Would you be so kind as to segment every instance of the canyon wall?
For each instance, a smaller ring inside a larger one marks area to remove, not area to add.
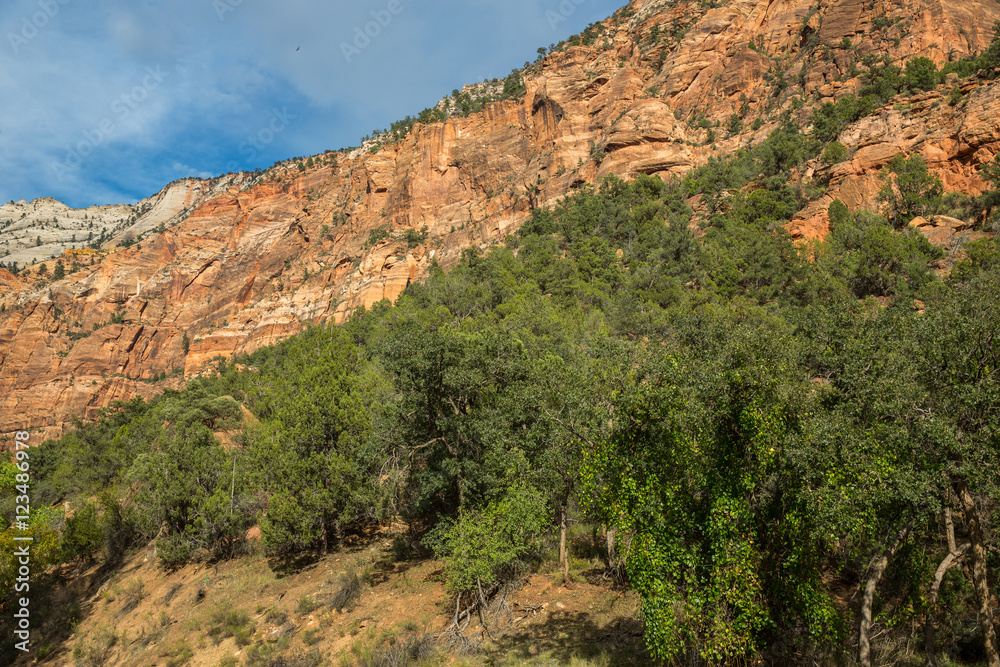
[[[102,251],[66,256],[67,276],[54,282],[49,274],[0,272],[0,432],[32,428],[51,438],[65,431],[73,414],[88,419],[113,400],[152,395],[180,384],[222,359],[280,341],[311,323],[343,320],[356,308],[396,297],[435,262],[448,269],[467,247],[486,248],[518,229],[535,207],[551,206],[578,188],[609,175],[655,174],[665,179],[764,139],[786,113],[805,125],[812,109],[861,86],[852,64],[865,53],[886,53],[898,63],[919,54],[941,63],[981,51],[990,43],[1000,7],[994,0],[733,0],[716,7],[697,2],[637,0],[603,24],[595,39],[551,53],[523,75],[527,90],[522,100],[492,103],[473,115],[416,127],[400,142],[320,155],[305,163],[284,163],[258,174],[236,174],[205,181],[186,180],[149,199],[130,226],[120,228]],[[1000,150],[1000,87],[981,80],[960,81],[965,96],[955,105],[936,92],[900,99],[848,128],[840,137],[851,158],[831,167],[816,161],[795,178],[826,187],[790,225],[793,236],[821,238],[827,230],[826,208],[836,196],[853,208],[873,207],[881,168],[896,154],[921,153],[949,188],[976,193],[985,186],[975,171]],[[728,137],[727,121],[735,112],[745,130]],[[938,231],[938,243],[954,244],[955,236]],[[127,235],[140,241],[121,248]]]

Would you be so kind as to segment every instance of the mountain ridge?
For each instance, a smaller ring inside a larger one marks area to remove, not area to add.
[[[838,2],[740,0],[712,3],[635,0],[613,17],[594,25],[523,70],[524,97],[489,103],[479,112],[413,127],[397,140],[280,163],[266,171],[178,181],[143,202],[151,208],[114,232],[86,262],[64,255],[65,277],[57,281],[35,269],[17,276],[0,269],[0,430],[34,429],[49,437],[62,434],[75,414],[87,420],[111,401],[155,394],[211,367],[214,359],[252,351],[296,333],[310,323],[345,319],[355,308],[394,298],[433,266],[453,267],[466,247],[485,249],[517,229],[535,208],[550,206],[576,189],[609,176],[632,178],[641,173],[668,178],[762,140],[787,118],[806,127],[815,108],[861,90],[858,62],[867,54],[886,54],[897,64],[921,55],[941,64],[986,49],[1000,5],[992,0],[964,3],[929,0]],[[882,168],[896,155],[920,153],[949,189],[975,193],[986,187],[977,170],[1000,150],[1000,92],[992,82],[971,78],[960,85],[961,100],[953,106],[940,91],[901,96],[847,127],[840,137],[850,157],[830,166],[817,159],[797,177],[801,185],[829,181],[788,226],[794,237],[821,239],[828,228],[827,207],[837,197],[854,209],[874,206]],[[938,241],[956,245],[951,233]]]

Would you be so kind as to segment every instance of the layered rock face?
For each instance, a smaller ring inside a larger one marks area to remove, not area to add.
[[[495,103],[470,116],[417,127],[402,141],[373,150],[324,154],[305,164],[280,164],[266,172],[171,184],[98,254],[77,259],[76,270],[57,281],[32,273],[18,278],[0,269],[0,433],[30,427],[50,436],[61,434],[74,414],[89,419],[112,400],[153,395],[209,368],[214,361],[277,342],[313,323],[344,320],[355,308],[394,298],[437,262],[447,269],[457,263],[464,248],[489,246],[519,228],[534,207],[551,205],[580,186],[611,174],[629,178],[643,172],[667,178],[766,137],[786,110],[805,120],[812,106],[859,88],[851,63],[862,53],[887,53],[898,61],[919,54],[940,62],[977,52],[988,46],[1000,5],[992,0],[734,0],[717,7],[676,0],[638,0],[602,24],[594,38],[551,54],[524,75],[527,92],[522,100]],[[896,154],[920,152],[949,187],[972,191],[983,187],[975,169],[1000,150],[1000,88],[971,81],[962,104],[953,106],[932,93],[891,106],[847,129],[840,138],[854,157],[832,168],[817,163],[799,178],[829,179],[829,188],[791,224],[800,238],[824,235],[828,203],[837,196],[853,207],[872,206],[880,168]],[[747,130],[727,137],[726,123],[735,112]],[[141,240],[130,248],[115,247],[128,233]]]
[[[218,184],[197,179],[181,179],[170,184],[155,196],[140,201],[133,205],[94,206],[84,209],[71,209],[62,203],[50,198],[41,198],[31,202],[19,201],[0,205],[0,261],[3,265],[20,267],[36,264],[59,257],[67,250],[81,250],[92,244],[93,239],[101,240],[102,234],[116,244],[160,226],[177,222],[214,194],[210,185]]]

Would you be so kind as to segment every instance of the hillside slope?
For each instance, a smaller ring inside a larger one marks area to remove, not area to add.
[[[16,277],[0,269],[0,431],[35,428],[48,437],[63,433],[73,414],[88,418],[114,399],[153,395],[202,371],[216,358],[250,351],[292,335],[311,322],[345,319],[355,308],[394,298],[436,262],[448,269],[466,248],[492,245],[522,225],[533,208],[550,205],[575,189],[611,174],[628,178],[644,172],[666,178],[765,138],[786,112],[805,126],[813,109],[861,88],[857,62],[866,54],[886,54],[898,64],[920,55],[941,63],[981,51],[989,44],[1000,7],[995,0],[950,1],[936,0],[735,0],[724,3],[637,0],[524,71],[524,98],[489,104],[479,113],[415,127],[401,140],[279,165],[259,174],[238,174],[167,190],[152,198],[129,232],[142,240],[128,248],[115,247],[127,231],[122,227],[93,263],[65,258],[67,275],[59,281],[33,270]],[[851,125],[839,137],[850,158],[829,167],[817,159],[799,178],[805,183],[829,177],[829,184],[790,224],[794,236],[821,238],[827,227],[826,208],[836,196],[853,208],[873,207],[879,171],[896,154],[921,153],[948,188],[975,194],[985,187],[975,171],[1000,149],[1000,87],[972,78],[961,83],[961,99],[952,105],[939,90],[898,100]],[[937,234],[941,244],[954,244],[953,227]]]

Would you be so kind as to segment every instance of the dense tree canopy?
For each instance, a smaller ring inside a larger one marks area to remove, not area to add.
[[[397,301],[358,311],[345,326],[315,326],[286,342],[219,365],[214,374],[152,400],[114,404],[98,420],[32,450],[34,505],[40,509],[69,498],[82,508],[68,521],[40,512],[35,528],[49,537],[51,559],[117,558],[128,546],[154,540],[164,566],[240,553],[246,528],[259,522],[266,548],[276,555],[333,548],[346,531],[402,517],[420,544],[445,561],[449,587],[457,595],[501,582],[532,564],[549,532],[565,531],[567,513],[576,508],[609,535],[607,560],[641,596],[647,645],[663,661],[719,664],[763,660],[778,664],[843,653],[866,640],[865,609],[873,610],[872,623],[893,629],[942,612],[925,594],[945,550],[940,517],[953,509],[962,537],[985,545],[976,555],[976,607],[1000,564],[994,527],[1000,500],[1000,388],[998,384],[1000,255],[993,240],[974,245],[945,282],[930,267],[942,254],[905,221],[940,205],[940,187],[918,158],[894,161],[885,174],[885,214],[831,206],[831,234],[821,244],[794,244],[784,226],[806,201],[789,172],[816,155],[861,98],[819,113],[812,139],[785,123],[761,144],[668,183],[646,176],[582,187],[551,210],[535,210],[519,232],[485,254],[470,249],[449,274],[435,267],[425,282],[411,285]],[[898,72],[873,59],[866,74],[871,96],[928,79],[925,63]],[[991,211],[997,196],[991,191],[968,205]],[[844,595],[864,588],[880,592],[874,597]]]

